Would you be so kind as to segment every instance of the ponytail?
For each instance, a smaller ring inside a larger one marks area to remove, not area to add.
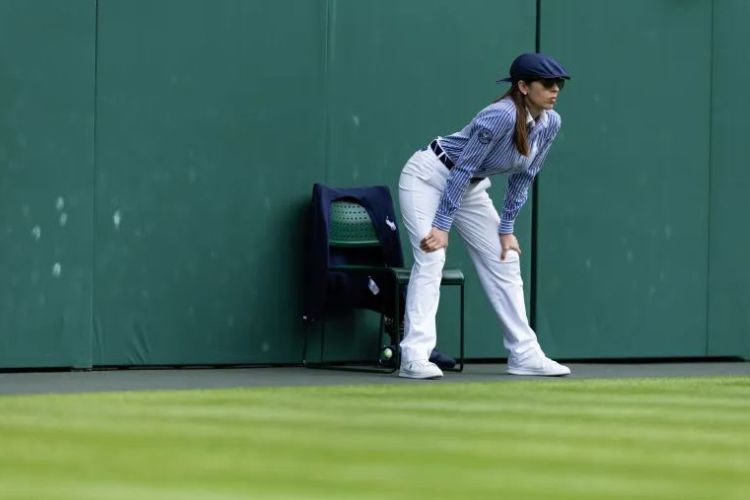
[[[527,110],[525,102],[525,97],[521,92],[516,81],[509,90],[505,94],[494,101],[496,102],[509,97],[514,102],[516,111],[516,120],[513,141],[519,153],[524,156],[528,156],[529,152],[528,137],[528,132],[526,124],[526,120]]]

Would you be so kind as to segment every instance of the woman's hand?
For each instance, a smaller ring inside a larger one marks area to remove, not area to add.
[[[420,241],[420,248],[426,252],[431,252],[448,247],[448,232],[433,227],[428,235]]]
[[[512,250],[517,252],[520,257],[521,252],[519,244],[514,234],[501,234],[499,235],[501,247],[501,261],[504,261],[508,251]]]

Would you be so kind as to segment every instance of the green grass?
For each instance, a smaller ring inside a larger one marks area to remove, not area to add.
[[[567,380],[471,384],[423,382],[378,386],[279,388],[0,397],[0,498],[17,500],[88,499],[202,499],[279,498],[364,499],[497,498],[512,499],[750,499],[750,378],[691,378],[587,381]]]

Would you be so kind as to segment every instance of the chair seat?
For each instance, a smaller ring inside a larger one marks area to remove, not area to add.
[[[410,274],[411,270],[407,268],[390,268],[393,272],[397,279],[400,284],[407,284],[410,278]]]
[[[464,281],[464,275],[460,269],[444,269],[442,273],[441,285],[461,285]],[[409,280],[411,270],[406,268],[391,268],[400,284],[406,284]]]
[[[441,284],[446,285],[461,285],[464,281],[464,275],[460,269],[443,269]]]

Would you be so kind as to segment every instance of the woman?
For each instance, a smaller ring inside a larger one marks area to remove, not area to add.
[[[436,344],[435,320],[439,299],[441,277],[450,230],[453,226],[465,242],[484,289],[500,321],[504,335],[504,345],[508,352],[508,373],[518,375],[560,376],[569,374],[570,370],[545,356],[526,318],[519,258],[521,250],[514,234],[514,222],[519,211],[525,203],[529,187],[542,165],[561,124],[561,118],[553,109],[560,91],[570,77],[562,66],[551,58],[541,54],[522,54],[511,64],[510,77],[499,81],[511,82],[511,89],[502,97],[484,109],[462,130],[450,136],[437,138],[429,146],[415,153],[404,166],[399,182],[399,197],[404,222],[409,234],[415,260],[408,288],[405,317],[405,336],[401,344],[400,377],[420,379],[441,378],[442,370],[428,360]],[[501,214],[497,212],[487,192],[491,184],[487,177],[501,173],[508,177],[507,188]]]

